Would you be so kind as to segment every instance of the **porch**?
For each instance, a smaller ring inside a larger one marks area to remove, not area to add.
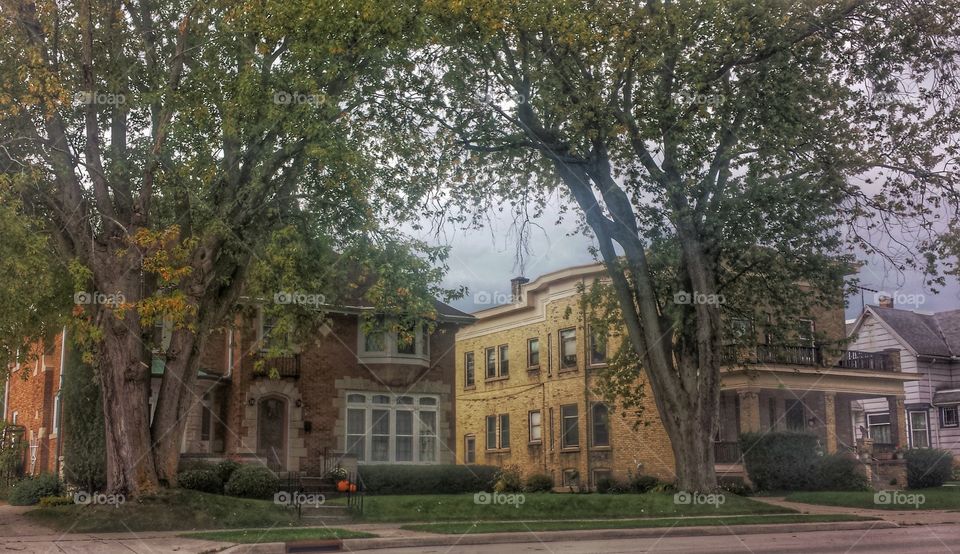
[[[858,454],[871,454],[878,450],[877,445],[870,449],[869,431],[856,427],[852,405],[854,401],[872,399],[887,402],[891,414],[889,434],[891,444],[885,444],[880,448],[892,450],[908,444],[903,382],[917,380],[916,375],[901,373],[898,354],[892,352],[876,353],[823,349],[818,347],[762,345],[752,349],[740,347],[727,353],[727,364],[722,369],[719,427],[714,448],[718,474],[743,475],[739,438],[742,433],[777,431],[805,432],[818,436],[820,445],[825,454],[846,451]]]

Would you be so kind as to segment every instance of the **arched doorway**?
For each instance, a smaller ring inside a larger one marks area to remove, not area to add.
[[[261,399],[259,403],[257,426],[258,432],[257,455],[267,461],[268,467],[276,471],[286,470],[286,462],[287,440],[286,432],[287,424],[287,401],[281,397],[269,396]]]

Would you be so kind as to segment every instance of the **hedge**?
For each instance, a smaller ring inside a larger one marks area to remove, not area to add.
[[[216,471],[207,469],[191,469],[179,473],[177,477],[178,484],[181,488],[203,492],[218,494],[223,493],[223,481],[220,476]]]
[[[62,485],[56,475],[52,474],[44,474],[33,478],[27,478],[14,484],[10,490],[8,500],[11,505],[34,505],[38,503],[41,498],[52,496],[59,496],[62,490]]]
[[[471,493],[483,491],[491,492],[500,467],[493,466],[467,465],[426,465],[422,466],[402,465],[385,465],[364,465],[359,468],[359,480],[364,490],[370,494],[390,495],[407,494],[448,494]]]
[[[751,433],[741,435],[741,450],[744,454],[744,464],[750,479],[757,490],[811,491],[818,490],[865,490],[868,484],[859,462],[844,454],[822,456],[817,453],[818,437],[810,434],[789,432]]]
[[[952,453],[942,450],[927,448],[907,450],[904,455],[907,467],[907,484],[910,489],[937,487],[941,486],[946,481],[952,479],[953,459]]]
[[[224,487],[225,494],[239,497],[263,499],[271,498],[276,491],[279,483],[277,475],[263,465],[242,465],[233,472],[229,480]]]

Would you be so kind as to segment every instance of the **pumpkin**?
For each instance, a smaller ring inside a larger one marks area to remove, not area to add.
[[[337,483],[337,491],[340,492],[344,492],[348,491],[350,484],[348,480],[342,480]]]
[[[349,492],[353,493],[357,492],[357,485],[353,483],[351,483],[349,487]]]

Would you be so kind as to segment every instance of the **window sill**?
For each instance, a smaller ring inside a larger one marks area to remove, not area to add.
[[[598,445],[596,446],[591,446],[591,451],[601,451],[599,452],[608,451],[612,451],[612,446],[608,445]]]
[[[502,376],[486,378],[485,381],[486,383],[492,382],[508,380],[509,379],[509,375],[505,375],[507,376]]]
[[[579,446],[571,446],[569,447],[562,447],[560,450],[561,453],[577,453],[581,450]]]
[[[496,449],[486,449],[485,452],[488,453],[495,454],[506,453],[510,453],[510,448],[500,448]]]
[[[600,363],[592,363],[590,364],[590,368],[603,368],[608,366],[608,362],[602,362]]]
[[[476,384],[472,384],[474,385],[465,385],[463,388],[463,390],[476,390]]]
[[[540,370],[540,366],[538,365],[536,366],[531,366],[527,367],[527,371],[530,372],[539,372]]]
[[[569,368],[562,368],[557,371],[557,374],[560,375],[568,373],[574,373],[579,371],[579,367],[571,367]]]
[[[528,442],[528,446],[542,446],[542,440],[539,440],[535,441],[530,441]]]

